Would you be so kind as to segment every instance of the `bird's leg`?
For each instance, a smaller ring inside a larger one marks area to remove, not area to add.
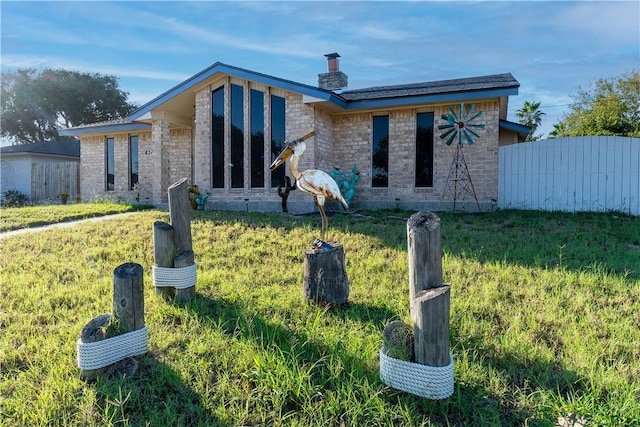
[[[326,232],[327,224],[327,218],[323,208],[323,206],[318,203],[317,202],[317,206],[320,213],[321,219],[321,240],[323,240],[324,242]]]

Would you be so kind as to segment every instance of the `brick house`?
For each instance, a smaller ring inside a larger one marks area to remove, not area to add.
[[[316,135],[308,141],[300,166],[302,170],[314,168],[330,172],[338,167],[347,174],[356,164],[360,175],[352,208],[401,207],[412,209],[434,210],[440,203],[457,144],[445,145],[437,125],[448,123],[444,116],[464,104],[484,113],[479,121],[486,126],[475,130],[479,136],[474,145],[465,145],[464,154],[479,203],[486,206],[498,197],[498,146],[523,141],[530,129],[522,125],[506,121],[508,97],[518,93],[519,83],[510,73],[478,77],[351,90],[347,90],[347,77],[338,67],[338,53],[327,54],[328,71],[318,75],[318,88],[217,62],[142,106],[124,120],[92,124],[63,130],[60,134],[79,137],[81,141],[81,194],[85,201],[96,197],[126,200],[135,199],[134,184],[138,183],[142,200],[161,205],[167,203],[167,187],[184,177],[210,194],[208,208],[264,211],[281,210],[277,187],[283,184],[287,167],[271,172],[268,166],[281,150],[286,139],[294,139],[314,129]],[[289,197],[289,208],[294,211],[314,211],[312,197],[295,190]]]

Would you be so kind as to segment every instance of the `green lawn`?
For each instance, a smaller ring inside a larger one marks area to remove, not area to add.
[[[40,205],[28,206],[17,208],[4,208],[0,209],[0,232],[4,232],[24,228],[31,228],[40,226],[113,214],[138,211],[152,208],[148,205],[107,202],[97,202],[93,203],[85,203],[60,205],[56,204],[52,205]]]
[[[443,275],[451,290],[450,338],[454,364],[455,392],[450,399],[435,402],[389,388],[379,380],[379,355],[384,325],[391,320],[409,321],[406,220],[414,212],[386,211],[330,216],[329,239],[344,243],[351,293],[346,307],[329,307],[307,303],[302,296],[303,253],[319,234],[319,217],[239,212],[193,211],[192,232],[198,270],[197,298],[181,306],[156,297],[151,282],[153,221],[168,221],[168,212],[146,211],[130,216],[1,238],[0,361],[0,426],[64,425],[69,426],[133,425],[137,426],[238,425],[352,426],[471,425],[557,426],[559,417],[582,418],[589,425],[627,426],[640,424],[640,218],[614,214],[575,214],[505,211],[476,215],[442,213]],[[84,325],[95,316],[111,311],[113,269],[124,262],[137,262],[145,269],[145,321],[150,333],[148,354],[139,357],[139,370],[132,379],[108,374],[89,384],[82,381],[76,363],[76,342]]]

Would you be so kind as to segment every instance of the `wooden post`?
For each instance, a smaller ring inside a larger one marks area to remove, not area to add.
[[[112,315],[110,314],[103,314],[94,318],[88,323],[86,324],[81,333],[81,342],[86,343],[98,342],[111,337],[115,335],[112,329],[107,327],[111,323]],[[81,378],[86,381],[94,381],[97,377],[99,375],[106,371],[108,367],[102,367],[104,368],[92,369],[87,369],[81,370]]]
[[[184,252],[175,258],[174,263],[174,267],[177,268],[187,267],[194,264],[194,252],[191,250]],[[175,292],[176,292],[175,299],[178,302],[185,302],[190,300],[195,297],[195,285],[187,288],[181,289],[176,289]]]
[[[153,234],[154,244],[154,262],[157,267],[171,268],[174,267],[174,260],[176,249],[174,241],[174,228],[170,225],[161,221],[156,221],[154,224]],[[161,296],[166,300],[172,300],[175,296],[176,290],[172,287],[155,287],[155,291],[157,295]]]
[[[344,250],[342,246],[337,246],[331,250],[323,252],[317,252],[314,250],[307,250],[305,254],[304,273],[303,292],[306,299],[324,303],[337,304],[346,304],[349,294],[349,285],[346,271]]]
[[[409,285],[411,316],[414,324],[414,352],[416,362],[424,365],[435,366],[446,366],[450,363],[449,347],[450,287],[442,284],[442,255],[439,217],[433,213],[419,212],[410,217],[407,224],[409,271]]]
[[[142,265],[135,263],[124,263],[117,267],[113,273],[113,310],[114,316],[119,324],[120,333],[125,333],[134,331],[143,328],[145,324],[144,319],[143,270]]]
[[[191,222],[191,207],[189,199],[187,179],[185,178],[171,185],[168,189],[169,210],[170,216],[170,222],[175,231],[174,239],[177,249],[181,252],[192,250]]]
[[[125,263],[117,267],[113,273],[113,314],[103,314],[92,319],[83,329],[81,335],[81,343],[88,343],[100,341],[140,329],[144,327],[143,267],[135,263]],[[87,381],[93,381],[98,375],[115,366],[121,364],[130,376],[137,370],[137,363],[133,364],[121,361],[112,365],[101,368],[81,371],[81,377]]]

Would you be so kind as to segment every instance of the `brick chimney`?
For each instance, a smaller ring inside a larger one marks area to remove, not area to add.
[[[332,91],[344,89],[347,87],[348,81],[348,76],[339,70],[339,59],[340,55],[337,53],[324,54],[327,59],[328,67],[328,73],[323,73],[318,75],[318,85],[321,89],[332,90]]]

